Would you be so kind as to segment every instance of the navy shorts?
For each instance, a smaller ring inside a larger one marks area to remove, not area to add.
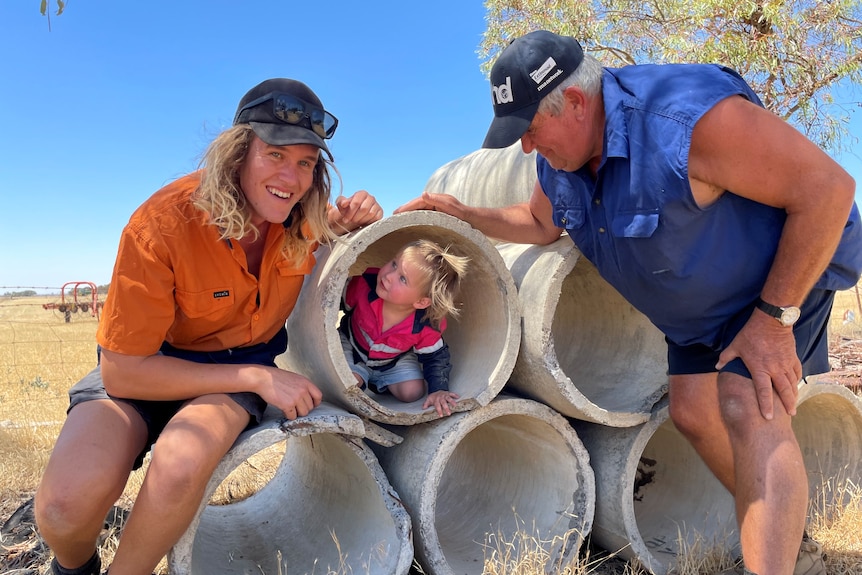
[[[82,402],[100,399],[108,399],[129,404],[136,410],[146,424],[148,431],[147,443],[135,461],[133,469],[138,469],[142,464],[145,456],[172,417],[178,412],[186,400],[169,401],[152,401],[121,398],[110,396],[106,391],[103,385],[99,365],[69,390],[70,403],[67,413]],[[248,412],[250,416],[250,425],[259,423],[266,407],[265,401],[256,394],[248,392],[226,394]]]
[[[145,456],[172,417],[176,414],[187,400],[165,401],[155,401],[121,398],[110,396],[104,389],[99,365],[69,390],[70,404],[67,413],[77,405],[84,402],[99,399],[108,399],[129,404],[140,414],[148,429],[147,443],[135,461],[133,469],[139,468],[142,464]],[[162,347],[159,353],[199,363],[242,364],[247,363],[275,367],[275,357],[284,352],[287,344],[287,332],[284,326],[270,341],[252,346],[213,352],[194,352],[178,349],[166,343]],[[249,413],[249,426],[260,423],[267,405],[259,395],[251,392],[238,392],[225,394]]]
[[[828,360],[828,345],[827,330],[834,298],[834,291],[829,290],[813,289],[802,305],[800,318],[793,328],[797,349],[797,354],[802,364],[803,377],[827,372],[831,369]],[[668,375],[674,375],[710,373],[716,372],[715,366],[722,350],[728,346],[749,319],[754,309],[753,303],[738,313],[726,324],[718,346],[713,347],[703,344],[680,346],[666,339],[668,346]],[[721,371],[728,371],[751,379],[751,374],[740,358],[736,358],[723,367]]]

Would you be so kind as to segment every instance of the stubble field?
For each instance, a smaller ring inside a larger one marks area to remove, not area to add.
[[[26,513],[13,515],[34,493],[65,416],[68,388],[96,365],[95,335],[98,319],[92,308],[66,314],[55,309],[60,296],[35,296],[20,298],[0,297],[0,465],[0,523],[4,526],[0,549],[0,573],[23,575],[45,572],[51,554],[35,533]],[[812,533],[828,551],[827,563],[830,575],[862,573],[862,494],[857,486],[851,484],[847,499],[850,503],[842,510],[813,510]],[[837,293],[830,326],[830,362],[834,371],[821,377],[820,381],[845,385],[859,394],[862,389],[862,304],[858,288]],[[539,575],[532,566],[531,541],[512,542],[526,556],[510,565],[487,561],[484,572],[488,575]],[[587,556],[560,575],[576,575],[584,573],[639,573],[638,567],[600,559]],[[680,569],[680,575],[709,574],[714,567],[725,564],[726,558],[704,558],[710,551],[697,550],[699,557]],[[123,498],[118,502],[118,511],[129,509],[142,478],[143,470],[133,474]],[[111,557],[120,525],[106,531],[102,549],[103,556]],[[158,572],[168,573],[163,562]]]

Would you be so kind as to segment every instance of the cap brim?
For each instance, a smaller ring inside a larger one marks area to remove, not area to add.
[[[484,148],[505,148],[510,146],[519,140],[529,127],[538,109],[538,104],[536,104],[503,116],[499,116],[494,118],[489,128],[482,146]]]
[[[323,139],[311,130],[297,125],[279,124],[259,122],[249,122],[256,135],[262,140],[268,144],[275,146],[279,146],[299,144],[308,144],[313,145],[325,151],[331,160],[333,159],[331,154]]]

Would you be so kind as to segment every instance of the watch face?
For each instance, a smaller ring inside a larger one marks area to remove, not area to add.
[[[783,309],[781,314],[780,321],[784,326],[793,326],[800,316],[800,309],[797,307],[788,307]]]

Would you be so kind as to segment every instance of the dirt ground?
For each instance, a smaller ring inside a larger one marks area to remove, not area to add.
[[[832,371],[819,377],[819,381],[844,384],[858,394],[862,393],[862,339],[853,339],[845,337],[836,337],[831,344],[829,356]]]

